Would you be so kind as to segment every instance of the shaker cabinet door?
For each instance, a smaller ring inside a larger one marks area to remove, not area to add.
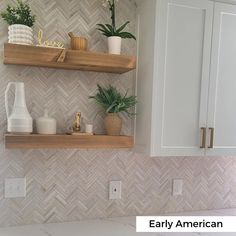
[[[209,102],[208,115],[208,127],[213,129],[209,131],[208,146],[211,147],[207,149],[206,155],[236,155],[236,6],[220,3],[215,3],[215,9],[213,31],[212,58],[210,78]]]
[[[205,155],[205,149],[201,148],[202,136],[201,127],[206,127],[207,119],[207,108],[208,98],[211,45],[213,13],[213,2],[206,0],[163,0],[161,6],[158,26],[158,46],[156,62],[157,70],[155,78],[158,81],[156,90],[157,102],[154,106],[154,114],[156,123],[152,125],[154,132],[152,142],[152,156],[201,156]],[[236,44],[236,36],[233,39]]]

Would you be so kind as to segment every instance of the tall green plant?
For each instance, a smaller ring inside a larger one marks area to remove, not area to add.
[[[97,93],[93,96],[88,97],[95,100],[97,104],[98,104],[104,109],[106,113],[115,113],[124,112],[128,114],[130,116],[134,115],[134,113],[130,112],[130,108],[134,107],[137,103],[136,96],[127,96],[127,92],[123,95],[114,87],[110,85],[108,88],[104,88],[99,85],[97,85]]]
[[[29,4],[26,2],[21,1],[23,0],[17,0],[17,2],[16,6],[13,7],[9,5],[7,5],[7,9],[3,12],[1,13],[1,17],[10,25],[16,24],[20,24],[25,25],[31,27],[34,25],[35,21],[35,15],[33,15],[31,14],[31,10]]]
[[[123,31],[130,22],[128,21],[124,23],[124,24],[117,28],[116,25],[116,8],[115,1],[118,1],[116,0],[104,0],[103,5],[105,7],[109,7],[109,8],[111,15],[111,24],[96,24],[99,26],[98,30],[104,35],[107,37],[114,36],[118,36],[122,38],[128,38],[135,39],[136,41],[136,37],[132,34],[128,32],[125,32]]]

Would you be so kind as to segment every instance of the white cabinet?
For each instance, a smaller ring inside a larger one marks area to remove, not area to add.
[[[138,149],[152,156],[172,156],[195,155],[204,155],[205,149],[200,149],[201,135],[201,127],[206,127],[207,123],[207,108],[210,56],[213,14],[213,3],[206,0],[164,0],[156,1],[143,1],[140,6],[139,11],[140,12],[139,19],[140,24],[139,31],[139,56],[138,69],[137,92],[139,103],[137,108],[136,137],[136,145]],[[154,40],[152,32],[156,32]],[[155,17],[151,17],[154,13]]]
[[[211,61],[210,88],[208,112],[208,122],[207,126],[214,128],[214,137],[213,143],[214,145],[212,149],[207,149],[206,155],[236,155],[236,6],[228,4],[216,3],[215,6],[213,30],[212,52]]]
[[[213,2],[206,0],[151,0],[139,2],[139,39],[137,85],[137,94],[139,102],[137,109],[136,133],[135,137],[136,149],[152,156],[195,156],[236,154],[236,95],[236,65],[236,6]],[[213,142],[213,148],[210,147]]]

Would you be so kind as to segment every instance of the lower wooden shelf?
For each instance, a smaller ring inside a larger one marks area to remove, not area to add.
[[[72,135],[61,134],[55,135],[43,135],[33,134],[25,135],[9,134],[5,134],[5,145],[7,149],[75,149],[79,148],[84,149],[112,148],[116,149],[117,148],[133,148],[133,137],[129,136],[119,136],[97,135],[84,135],[80,136]]]

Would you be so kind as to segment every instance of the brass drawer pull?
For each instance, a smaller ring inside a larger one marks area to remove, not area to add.
[[[214,128],[209,128],[210,132],[210,146],[207,147],[211,149],[214,147]]]
[[[200,147],[201,148],[206,148],[206,137],[207,129],[204,127],[201,128],[202,134],[202,143]]]

